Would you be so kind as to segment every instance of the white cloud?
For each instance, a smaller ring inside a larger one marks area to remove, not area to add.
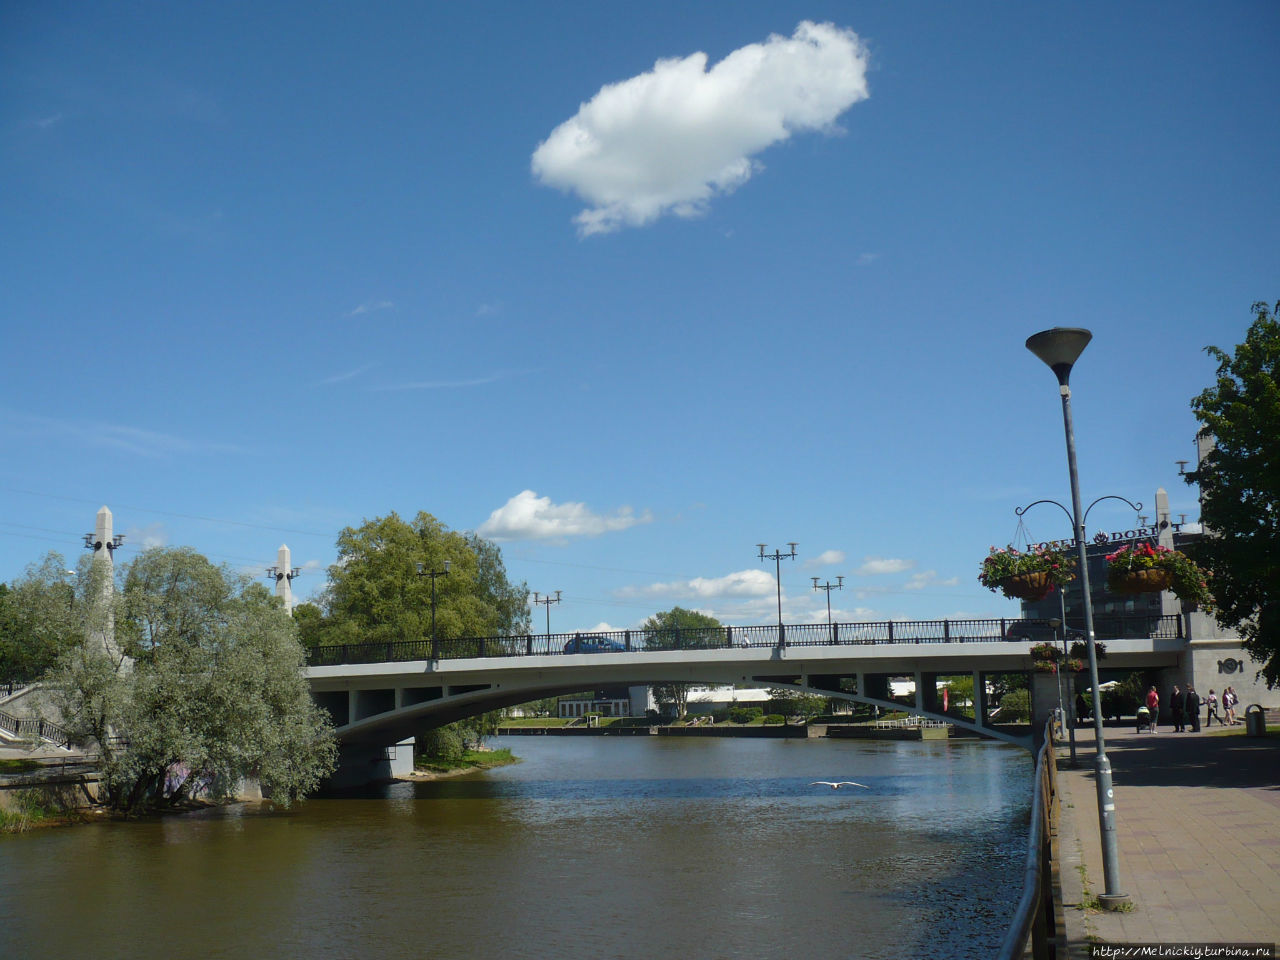
[[[167,545],[169,538],[167,529],[163,523],[156,522],[143,527],[129,527],[124,531],[126,539],[129,544],[140,550],[144,550]]]
[[[359,305],[346,314],[347,318],[361,316],[380,311],[390,309],[394,309],[395,305],[393,302],[385,300],[369,300]]]
[[[846,555],[843,551],[831,549],[823,552],[815,557],[807,559],[803,564],[807,568],[836,564],[844,562]]]
[[[958,577],[954,577],[943,580],[939,578],[935,570],[928,570],[915,573],[903,587],[907,590],[921,590],[931,586],[956,586],[959,581]]]
[[[653,70],[603,88],[570,119],[560,124],[532,154],[532,173],[541,183],[577,194],[590,205],[574,219],[582,235],[609,232],[624,226],[641,226],[668,212],[685,218],[701,214],[713,196],[733,191],[760,169],[752,157],[771,145],[788,139],[793,133],[811,130],[832,131],[839,115],[867,95],[867,52],[852,30],[803,21],[790,39],[777,35],[734,51],[708,71],[706,53],[656,61]]]
[[[863,575],[877,575],[892,574],[904,572],[914,567],[916,561],[897,558],[889,558],[867,557],[856,573]]]
[[[773,596],[776,591],[776,583],[773,576],[761,569],[749,569],[714,578],[697,577],[690,580],[656,583],[641,587],[627,587],[616,591],[617,595],[624,598],[659,596],[670,596],[683,598],[711,599],[716,598]]]
[[[606,516],[594,513],[583,503],[553,504],[549,497],[538,497],[533,490],[524,490],[493,511],[477,531],[482,536],[497,540],[550,539],[574,536],[595,536],[608,532],[623,530],[638,524],[651,522],[652,518],[648,510],[637,516],[629,506],[620,507],[614,514]]]

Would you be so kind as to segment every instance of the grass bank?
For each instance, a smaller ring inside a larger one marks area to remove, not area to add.
[[[467,750],[458,758],[420,758],[415,761],[413,779],[432,779],[459,775],[509,765],[520,762],[520,758],[514,755],[510,748]]]

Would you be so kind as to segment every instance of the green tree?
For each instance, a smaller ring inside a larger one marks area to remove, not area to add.
[[[14,681],[28,682],[37,680],[55,664],[60,654],[74,646],[82,635],[76,607],[76,574],[68,573],[64,557],[51,551],[41,562],[29,566],[23,576],[10,585],[0,584],[0,682]]]
[[[287,805],[315,789],[333,767],[337,752],[327,715],[311,701],[295,624],[266,588],[213,564],[191,549],[156,549],[143,552],[125,571],[123,593],[106,596],[93,584],[77,599],[82,642],[65,654],[50,681],[59,694],[63,722],[74,739],[93,744],[100,750],[110,805],[129,812],[185,799],[197,785],[213,799],[226,797],[246,778],[255,776],[275,801]],[[115,620],[117,642],[133,658],[122,663],[111,657],[108,647],[96,640],[108,620]]]
[[[723,626],[714,617],[677,606],[668,611],[656,613],[645,621],[641,628],[645,635],[645,648],[653,650],[698,649],[722,645],[724,640]],[[651,690],[656,702],[671,705],[677,717],[686,716],[689,690],[696,684],[686,683],[652,684]]]
[[[529,626],[526,585],[509,582],[499,547],[473,533],[457,533],[424,511],[407,523],[394,512],[341,531],[337,540],[338,560],[329,570],[329,582],[319,604],[324,616],[317,618],[305,612],[302,626],[305,645],[378,641],[420,640],[431,635],[431,578],[418,576],[416,565],[421,562],[426,570],[443,570],[446,560],[450,565],[449,573],[436,579],[436,631],[439,638],[506,636],[527,634]]]
[[[1233,355],[1213,346],[1205,351],[1219,363],[1216,383],[1192,400],[1192,410],[1203,425],[1202,432],[1217,439],[1213,449],[1186,479],[1200,486],[1202,522],[1208,534],[1193,548],[1193,557],[1209,572],[1214,614],[1221,625],[1238,630],[1251,657],[1263,664],[1261,672],[1270,688],[1280,684],[1280,318],[1262,302],[1252,304],[1254,321]]]

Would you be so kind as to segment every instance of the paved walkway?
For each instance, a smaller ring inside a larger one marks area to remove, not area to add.
[[[1155,734],[1137,734],[1132,727],[1107,727],[1106,734],[1116,796],[1119,891],[1133,898],[1132,912],[1111,912],[1079,907],[1082,902],[1105,892],[1094,768],[1094,738],[1092,726],[1077,730],[1078,767],[1070,768],[1067,745],[1060,747],[1059,785],[1062,803],[1059,836],[1060,871],[1070,958],[1089,957],[1089,943],[1280,942],[1280,737],[1246,738],[1241,725],[1224,733],[1173,733],[1171,726]]]

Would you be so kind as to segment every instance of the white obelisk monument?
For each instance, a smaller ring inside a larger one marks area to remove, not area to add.
[[[117,538],[113,534],[113,519],[111,511],[105,505],[97,512],[94,533],[86,538],[86,546],[92,549],[92,577],[97,589],[89,632],[90,640],[99,644],[118,667],[127,671],[131,666],[131,660],[123,655],[115,640],[114,623],[114,597],[115,591],[113,561],[113,552],[124,540],[123,535]]]
[[[291,580],[298,574],[291,565],[291,552],[287,545],[282,544],[279,549],[277,564],[273,571],[276,582],[275,590],[276,596],[282,599],[286,613],[292,613],[294,603],[291,586]]]

